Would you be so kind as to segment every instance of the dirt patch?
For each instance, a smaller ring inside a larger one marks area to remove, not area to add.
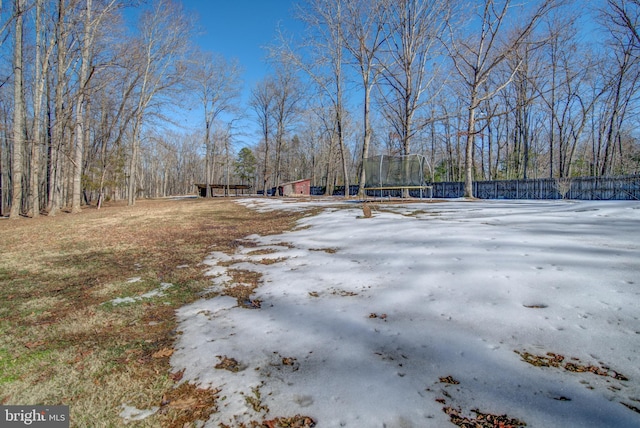
[[[448,375],[439,378],[439,383],[445,386],[439,391],[443,396],[436,399],[436,402],[445,405],[441,410],[449,416],[451,423],[459,427],[468,428],[521,428],[527,425],[525,422],[509,416],[505,414],[500,415],[484,412],[478,409],[472,409],[466,412],[459,407],[455,407],[447,402],[450,401],[455,401],[450,388],[459,388],[461,383],[452,376]]]
[[[338,249],[336,248],[310,248],[309,251],[326,252],[324,253],[330,254],[334,254],[338,252]]]
[[[315,427],[316,423],[311,417],[301,415],[297,415],[292,417],[281,417],[265,421],[262,423],[262,427],[267,428],[310,428]]]
[[[450,417],[450,421],[455,425],[459,427],[470,428],[516,428],[525,427],[526,423],[506,415],[496,415],[482,412],[474,408],[471,412],[475,413],[475,417],[467,417],[462,415],[460,409],[456,409],[452,407],[446,407],[442,410]]]
[[[580,373],[591,374],[606,378],[607,389],[617,392],[623,390],[625,383],[631,380],[623,374],[612,369],[602,362],[597,363],[600,365],[583,363],[579,358],[573,357],[567,359],[565,356],[557,353],[548,352],[544,355],[538,355],[523,351],[515,351],[521,357],[523,361],[536,367],[547,367],[560,369],[573,373]],[[619,401],[620,404],[637,413],[640,413],[640,398],[632,396],[628,396],[625,401]],[[553,398],[560,401],[570,401],[572,397],[559,396]],[[590,385],[587,381],[580,381],[589,389],[595,389],[595,387]]]
[[[240,364],[236,359],[225,356],[216,356],[221,361],[215,365],[215,369],[222,369],[230,371],[235,373],[240,371],[244,368]]]
[[[628,381],[629,379],[621,373],[615,371],[604,365],[599,366],[591,364],[582,363],[579,358],[573,357],[567,361],[566,357],[560,354],[549,352],[544,355],[537,355],[524,351],[519,351],[515,351],[525,362],[538,367],[554,367],[561,368],[569,372],[584,373],[591,373],[599,376],[608,377],[623,381]]]
[[[340,289],[335,288],[331,287],[330,289],[329,287],[330,294],[339,296],[344,297],[351,297],[356,296],[359,294],[358,293],[351,291]]]

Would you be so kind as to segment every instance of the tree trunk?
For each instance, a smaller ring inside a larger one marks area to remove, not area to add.
[[[283,138],[284,131],[282,128],[283,124],[282,121],[281,116],[278,121],[278,128],[276,133],[275,150],[276,148],[275,159],[274,178],[275,196],[279,196],[279,187],[281,183],[281,155],[283,142]]]
[[[62,169],[60,152],[63,144],[65,123],[65,109],[64,102],[66,79],[65,73],[67,58],[66,35],[65,24],[66,5],[64,0],[58,0],[58,6],[55,38],[57,50],[57,68],[54,101],[54,113],[55,121],[53,127],[53,135],[50,141],[48,158],[50,162],[48,166],[48,177],[49,187],[47,209],[49,216],[55,216],[60,207],[61,199],[61,191],[60,187],[63,180],[61,168]]]
[[[205,160],[205,187],[206,185],[205,194],[206,198],[212,197],[211,185],[212,163],[212,153],[210,132],[211,130],[211,124],[208,115],[206,105],[205,106]]]
[[[14,103],[13,144],[12,173],[12,203],[10,213],[10,219],[18,219],[21,213],[22,198],[23,164],[23,155],[25,135],[24,110],[23,66],[23,12],[24,0],[14,0],[15,25],[14,48]]]
[[[627,62],[628,55],[625,51],[625,60],[622,66],[621,66],[616,84],[613,103],[611,106],[611,114],[607,126],[607,133],[605,143],[604,157],[600,173],[601,176],[607,176],[611,171],[614,143],[615,130],[619,111],[620,111],[620,102],[622,86]]]
[[[269,150],[268,137],[268,133],[269,132],[265,131],[265,149],[263,167],[263,184],[262,188],[263,192],[263,196],[267,197],[268,169],[268,162]]]
[[[329,141],[329,145],[327,154],[326,171],[325,178],[326,182],[325,189],[325,196],[329,196],[333,195],[335,178],[333,154],[335,145],[335,141],[336,139],[335,135],[331,135]]]
[[[364,163],[368,156],[371,137],[370,116],[370,96],[371,88],[366,77],[363,84],[365,89],[363,113],[364,129],[363,143],[361,161],[362,159],[362,165],[360,174],[358,196],[360,198],[364,198],[365,196],[366,172],[364,167]]]
[[[476,101],[474,96],[472,96],[468,116],[467,136],[465,150],[465,174],[464,197],[470,198],[474,198],[473,189],[473,158],[475,134],[475,108]]]
[[[35,218],[40,215],[40,191],[39,187],[40,181],[39,175],[40,171],[40,148],[42,137],[42,103],[44,92],[46,71],[48,68],[48,51],[43,52],[42,23],[42,0],[36,0],[36,44],[34,98],[34,104],[33,108],[34,122],[33,140],[31,144],[30,185],[30,195],[29,193],[31,216]],[[45,59],[41,58],[44,54]]]
[[[338,111],[340,111],[336,113],[336,119],[337,135],[339,143],[341,154],[342,165],[344,177],[345,194],[344,196],[347,200],[350,196],[350,187],[348,165],[348,157],[346,145],[345,146],[342,125],[342,116],[341,111],[342,107],[340,106]]]
[[[137,187],[136,183],[137,179],[137,171],[139,152],[140,141],[139,140],[140,128],[142,120],[141,114],[138,114],[134,124],[134,127],[132,135],[132,147],[131,156],[129,164],[129,172],[128,195],[128,206],[134,206],[137,194]]]
[[[91,38],[92,28],[92,0],[86,0],[86,5],[83,40],[81,52],[81,66],[79,78],[79,90],[76,107],[75,137],[74,166],[72,190],[72,213],[78,213],[81,209],[82,183],[82,176],[85,141],[85,107],[86,91],[88,90],[89,70],[91,52],[92,36]]]

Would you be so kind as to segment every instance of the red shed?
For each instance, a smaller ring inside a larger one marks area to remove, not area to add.
[[[304,179],[295,181],[281,184],[279,188],[279,193],[285,197],[294,196],[310,196],[310,179]]]

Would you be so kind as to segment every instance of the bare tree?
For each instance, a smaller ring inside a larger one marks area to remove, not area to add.
[[[349,198],[350,193],[348,161],[349,157],[344,136],[344,118],[345,114],[344,99],[344,61],[343,8],[342,1],[330,0],[308,0],[298,11],[299,19],[307,25],[308,31],[307,36],[299,48],[297,53],[293,51],[289,43],[281,36],[281,46],[274,56],[284,62],[290,62],[305,72],[314,83],[320,95],[325,97],[330,101],[332,108],[331,114],[334,122],[335,137],[340,150],[345,192],[345,198]]]
[[[264,156],[262,166],[262,187],[263,195],[267,196],[267,183],[270,175],[269,168],[269,152],[272,133],[272,124],[273,118],[272,111],[274,103],[275,93],[275,83],[272,76],[266,76],[263,80],[259,81],[252,90],[251,96],[250,105],[256,115],[256,119],[260,128],[261,136],[263,140],[264,148]]]
[[[213,123],[225,112],[238,112],[237,101],[240,95],[241,78],[241,68],[236,60],[228,61],[223,56],[207,53],[198,55],[201,59],[196,63],[192,79],[204,109],[205,129],[205,180],[207,197],[211,196],[210,184],[214,175],[215,159],[215,139],[211,139]]]
[[[10,114],[8,101],[10,96],[2,91],[5,85],[8,81],[12,70],[1,70],[4,74],[0,76],[0,95],[4,95],[0,100],[0,138],[2,138],[2,142],[0,142],[0,216],[5,216],[5,208],[11,205],[9,199],[11,195],[8,187],[10,179],[9,178],[10,169],[8,165],[10,162],[10,154],[11,150],[9,146],[10,137],[9,136],[9,118]],[[10,27],[13,22],[13,16],[5,12],[6,8],[4,10],[0,1],[0,48],[2,47],[8,35]],[[10,8],[13,13],[13,6]]]
[[[12,176],[12,203],[10,213],[10,219],[18,219],[21,213],[23,194],[22,190],[23,182],[23,152],[25,144],[25,114],[23,78],[23,26],[24,0],[14,0],[14,12],[15,18],[13,59],[14,81],[13,143]]]
[[[124,165],[125,161],[124,142],[131,123],[136,113],[135,91],[142,77],[142,73],[137,73],[138,54],[137,46],[119,33],[118,28],[114,28],[110,33],[112,40],[110,40],[111,49],[108,57],[103,60],[106,64],[113,64],[113,67],[95,67],[94,90],[93,101],[94,109],[99,111],[99,119],[94,129],[93,144],[90,145],[94,154],[92,167],[97,175],[95,186],[97,190],[98,208],[102,206],[107,190],[114,196],[117,188],[124,187]]]
[[[323,116],[323,114],[317,112],[313,105],[303,112],[302,125],[300,132],[301,141],[303,146],[302,151],[305,156],[304,158],[305,166],[304,171],[306,172],[305,176],[311,178],[311,186],[316,186],[325,181],[326,175],[322,173],[321,164],[328,145],[326,135],[323,131],[321,121],[319,116]]]
[[[604,132],[604,146],[599,174],[606,175],[613,171],[614,160],[617,149],[619,159],[623,157],[621,142],[621,135],[623,131],[623,126],[635,95],[640,89],[640,44],[638,40],[637,25],[640,20],[640,3],[633,0],[607,0],[608,7],[601,11],[601,18],[605,26],[610,31],[609,50],[611,57],[609,62],[613,66],[604,70],[605,74],[612,70],[609,75],[610,88],[607,97],[607,107],[608,117],[602,119],[606,125]]]
[[[262,191],[266,196],[269,181],[277,189],[283,178],[283,154],[288,135],[292,126],[298,119],[304,94],[301,83],[290,66],[286,64],[278,64],[274,74],[268,75],[253,88],[250,105],[256,115],[257,122],[260,127],[264,156],[262,160]]]
[[[419,0],[402,0],[390,2],[386,30],[384,56],[381,60],[383,82],[382,95],[384,113],[400,141],[402,154],[406,155],[411,153],[411,140],[427,125],[428,121],[416,122],[416,116],[426,103],[425,95],[440,72],[435,62],[439,40],[449,16],[449,2],[442,0],[427,1]]]
[[[548,111],[549,129],[549,177],[570,177],[573,159],[595,106],[605,92],[604,88],[594,87],[591,91],[587,88],[592,83],[595,67],[600,63],[586,52],[580,56],[575,54],[582,52],[578,43],[573,39],[572,23],[563,20],[549,29],[545,51],[547,59],[547,81],[539,89],[540,97]]]
[[[33,91],[33,135],[31,143],[30,175],[29,198],[30,202],[29,204],[32,217],[38,217],[41,209],[40,198],[40,167],[41,149],[44,145],[43,136],[44,127],[43,106],[45,91],[45,85],[49,73],[50,63],[50,59],[54,46],[54,38],[49,38],[49,43],[46,43],[46,26],[43,19],[44,9],[43,0],[36,0],[35,7],[36,18],[34,31],[36,37]]]
[[[640,30],[637,29],[640,27],[640,0],[607,0],[608,11],[606,13],[614,24],[619,28],[624,28],[630,35],[637,48],[640,48]]]
[[[345,7],[342,32],[345,46],[353,59],[353,65],[357,70],[360,77],[363,91],[363,125],[361,162],[364,166],[364,161],[368,156],[372,133],[371,124],[371,102],[372,90],[377,81],[382,69],[377,62],[379,53],[383,46],[385,40],[384,27],[389,7],[389,0],[345,0]],[[363,198],[366,179],[364,167],[361,167],[358,196]]]
[[[272,114],[275,128],[275,169],[274,186],[277,191],[282,179],[282,157],[283,147],[289,128],[296,119],[300,109],[300,104],[304,93],[301,89],[301,82],[295,75],[291,69],[285,66],[281,66],[276,69]]]
[[[2,46],[4,42],[6,37],[5,34],[9,29],[11,24],[14,17],[14,16],[9,17],[11,18],[4,20],[6,21],[0,21],[0,47]],[[0,0],[0,20],[2,17],[2,3]]]
[[[559,177],[563,176],[563,165],[564,161],[562,154],[565,150],[566,143],[565,139],[567,127],[565,119],[569,119],[571,115],[567,114],[574,98],[575,93],[569,89],[577,73],[575,61],[583,62],[583,58],[578,59],[573,55],[578,46],[573,40],[574,32],[574,20],[566,17],[552,19],[549,23],[546,30],[547,34],[547,42],[542,51],[547,63],[545,80],[536,84],[536,89],[548,111],[548,131],[549,149],[548,153],[549,173],[549,178],[553,178],[557,168]],[[564,100],[564,107],[559,104]],[[585,71],[589,68],[581,66]],[[563,94],[566,89],[567,95]]]
[[[64,166],[66,157],[64,151],[67,141],[70,137],[68,130],[71,126],[70,103],[66,102],[70,90],[69,85],[70,78],[68,72],[74,61],[71,51],[76,43],[72,33],[73,28],[70,16],[75,5],[75,0],[71,3],[67,0],[56,0],[55,8],[52,12],[54,21],[55,58],[55,74],[52,78],[54,87],[53,113],[53,123],[47,147],[47,211],[49,216],[55,216],[62,204],[65,173]]]
[[[511,83],[519,66],[515,66],[511,75],[499,82],[494,80],[491,86],[486,85],[497,70],[499,65],[514,53],[522,44],[532,42],[529,38],[539,22],[557,3],[555,0],[538,1],[527,15],[522,7],[515,6],[511,0],[486,0],[473,9],[475,20],[469,28],[470,34],[465,38],[458,38],[459,28],[454,29],[454,24],[449,21],[449,39],[445,46],[456,70],[463,83],[468,101],[468,107],[465,154],[465,197],[473,197],[473,162],[475,139],[479,132],[476,125],[483,117],[477,118],[477,111],[482,102],[489,100]],[[508,18],[512,18],[516,23],[508,28]]]
[[[90,89],[89,84],[94,72],[91,71],[96,38],[104,19],[120,5],[116,0],[107,0],[95,10],[93,0],[85,0],[83,23],[80,70],[78,78],[78,94],[75,106],[75,130],[74,134],[75,142],[73,166],[74,166],[72,196],[72,213],[79,213],[81,208],[82,179],[84,152],[87,145],[88,127],[86,123],[86,104],[90,97]]]
[[[140,38],[136,41],[139,64],[135,71],[141,76],[137,90],[137,104],[135,111],[131,140],[131,152],[129,163],[128,204],[134,206],[137,190],[137,171],[139,160],[140,141],[144,118],[152,102],[166,91],[182,82],[186,68],[184,67],[183,56],[188,46],[191,24],[179,6],[171,0],[160,0],[153,3],[151,8],[144,13],[139,22]]]

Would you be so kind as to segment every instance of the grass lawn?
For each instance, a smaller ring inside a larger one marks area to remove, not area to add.
[[[263,235],[280,233],[290,228],[302,214],[282,211],[260,214],[225,199],[182,199],[178,200],[139,200],[133,208],[115,202],[99,210],[89,206],[77,215],[62,213],[55,217],[0,221],[0,403],[7,405],[70,405],[71,427],[112,427],[124,425],[120,413],[124,404],[140,409],[161,408],[154,415],[132,425],[156,427],[184,427],[196,420],[205,420],[216,408],[218,398],[215,390],[200,390],[189,384],[180,383],[181,373],[172,373],[168,364],[176,334],[175,309],[200,297],[209,285],[201,261],[212,251],[232,252],[239,239],[254,233]],[[139,299],[144,294],[160,288],[168,283],[162,294]],[[112,299],[134,297],[114,305]]]

